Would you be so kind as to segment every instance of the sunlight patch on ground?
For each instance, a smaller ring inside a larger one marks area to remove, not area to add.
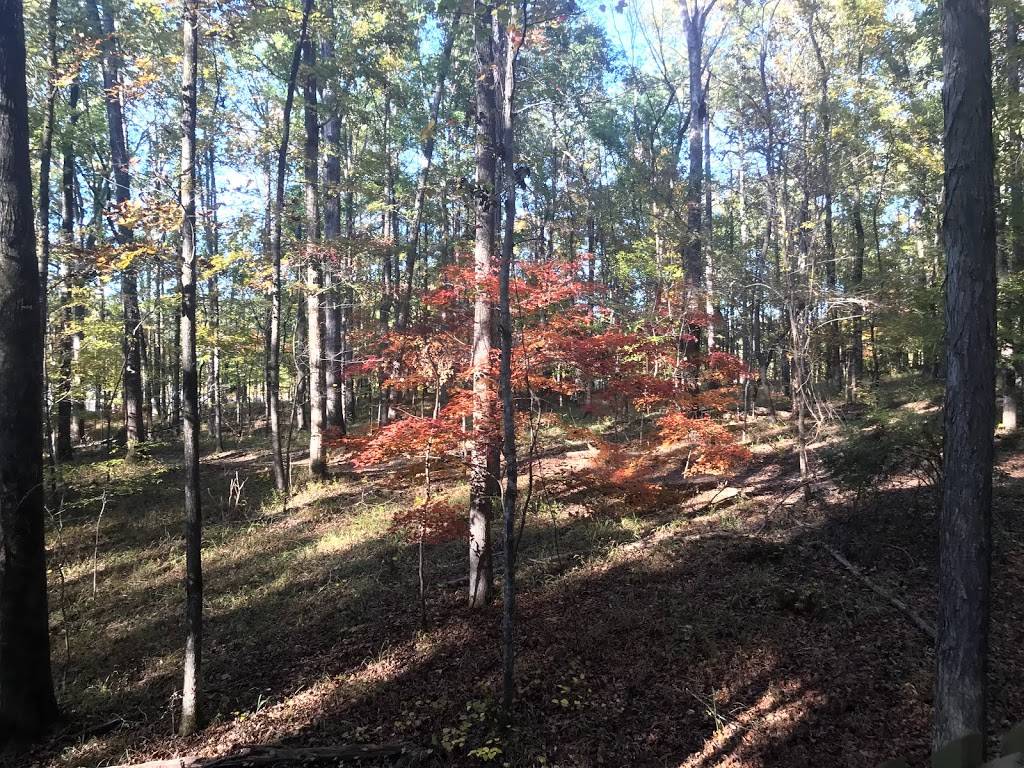
[[[763,740],[780,742],[805,718],[824,706],[826,699],[820,692],[805,690],[798,682],[790,681],[779,687],[773,687],[762,694],[752,706],[744,708],[740,705],[729,705],[729,695],[715,695],[709,698],[695,697],[694,706],[704,708],[708,716],[715,724],[714,733],[705,742],[701,750],[685,760],[678,768],[729,768],[743,766],[743,752]]]

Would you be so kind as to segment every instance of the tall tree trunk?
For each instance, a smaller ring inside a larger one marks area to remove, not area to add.
[[[716,308],[714,294],[714,271],[712,238],[713,234],[713,200],[710,180],[711,166],[711,147],[710,138],[711,116],[706,108],[704,112],[703,130],[704,201],[703,230],[702,234],[705,266],[705,312],[708,318],[707,335],[707,353],[713,352],[716,347]]]
[[[297,379],[295,389],[295,426],[298,431],[305,431],[309,429],[310,411],[310,373],[308,339],[308,310],[305,290],[299,290],[296,295],[295,314],[295,324],[293,330],[293,359]],[[305,279],[301,269],[295,277],[301,281]],[[297,233],[301,242],[302,233]]]
[[[1024,271],[1024,162],[1021,157],[1024,146],[1021,133],[1019,19],[1016,7],[1012,4],[1007,7],[1006,69],[1009,146],[1007,154],[1009,165],[1006,182],[1009,189],[1010,203],[1009,218],[1010,250],[1004,249],[1004,271]],[[1004,430],[1013,431],[1017,428],[1018,394],[1017,380],[1019,371],[1013,361],[1012,339],[1005,349],[1002,370],[1003,381],[1002,424]]]
[[[103,0],[87,0],[86,7],[97,35],[101,39],[102,69],[109,142],[115,187],[114,201],[120,208],[130,201],[130,158],[127,147],[120,95],[120,73],[121,63],[112,10]],[[137,267],[130,263],[121,272],[121,287],[124,329],[122,342],[124,361],[122,385],[127,446],[130,454],[138,442],[146,439],[145,420],[145,408],[142,385],[142,350],[143,340],[142,323],[138,300]],[[132,229],[122,223],[117,225],[117,241],[122,246],[129,246],[134,240]]]
[[[939,599],[934,744],[937,749],[969,733],[986,734],[986,677],[988,646],[994,410],[996,241],[994,202],[994,152],[992,130],[992,90],[988,0],[948,0],[943,4],[945,209],[943,231],[946,254],[946,355],[947,377],[945,408],[944,494],[940,522]]]
[[[501,495],[503,518],[503,541],[505,573],[503,583],[503,707],[506,713],[511,713],[515,688],[514,684],[516,599],[516,534],[518,474],[515,418],[512,375],[513,331],[510,301],[510,279],[514,248],[517,182],[514,123],[515,111],[516,65],[523,38],[521,27],[526,26],[525,1],[523,11],[518,15],[513,4],[508,26],[499,25],[497,39],[504,41],[502,67],[495,66],[495,84],[500,82],[502,171],[504,223],[499,271],[499,296],[498,321],[500,356],[499,385],[502,408],[502,452],[504,463],[505,480]]]
[[[56,82],[58,61],[56,37],[57,19],[57,0],[49,0],[47,12],[47,40],[48,62],[46,86],[47,90],[45,102],[39,157],[39,181],[36,229],[37,234],[36,243],[38,267],[40,276],[40,311],[42,319],[45,349],[49,322],[48,301],[50,254],[49,220],[51,195],[50,182],[55,105],[57,90]],[[54,402],[50,390],[45,352],[43,358],[44,372],[43,376],[45,405],[44,410],[44,426],[49,454],[52,461],[55,450],[50,403]]]
[[[384,243],[381,266],[381,294],[378,323],[382,346],[382,352],[389,329],[394,290],[394,281],[392,252],[394,248],[394,238],[396,234],[391,226],[392,222],[389,207],[393,200],[393,188],[394,182],[390,152],[390,129],[391,95],[389,91],[385,93],[383,108],[382,148],[386,166],[385,170],[384,193],[386,208],[382,215],[382,239]],[[377,421],[380,428],[388,423],[390,397],[390,391],[386,384],[387,374],[382,371],[378,373],[378,388]]]
[[[21,0],[0,0],[0,101],[5,106],[0,111],[0,393],[0,531],[0,746],[13,739],[40,737],[56,719],[58,714],[51,676],[46,571],[41,423],[43,418],[43,326],[40,308],[40,280],[33,227],[25,41]]]
[[[344,396],[344,373],[342,331],[341,287],[338,275],[340,270],[335,266],[324,270],[325,291],[324,322],[325,381],[326,395],[326,425],[339,430],[342,435],[346,432]],[[337,265],[341,257],[339,242],[341,235],[341,163],[342,143],[339,107],[335,102],[337,95],[325,85],[324,92],[329,114],[323,129],[326,154],[324,162],[324,210],[323,233],[326,246],[333,251],[332,264]],[[321,44],[321,57],[326,67],[334,66],[335,48],[333,39],[328,35]],[[327,11],[333,18],[333,2]]]
[[[854,200],[851,213],[854,230],[854,250],[850,286],[854,294],[858,294],[863,283],[866,240],[862,214],[862,202],[860,190],[854,190]],[[852,401],[856,399],[857,389],[863,377],[864,370],[862,310],[859,305],[855,307],[852,328],[851,359],[849,365],[849,376],[848,399]]]
[[[196,345],[197,286],[195,170],[197,108],[198,0],[183,0],[183,44],[181,102],[181,153],[180,202],[182,210],[181,237],[181,367],[183,383],[183,434],[186,574],[186,635],[181,717],[178,734],[188,737],[197,730],[201,718],[200,695],[202,676],[202,617],[203,585],[201,561],[202,523],[200,483],[199,430],[199,396]]]
[[[469,599],[471,607],[478,608],[490,602],[493,589],[493,572],[490,527],[496,490],[498,465],[495,417],[495,388],[490,362],[493,306],[484,286],[490,278],[495,239],[496,207],[496,105],[491,6],[483,0],[476,0],[474,7],[475,23],[474,30],[477,74],[476,79],[476,216],[474,254],[474,270],[477,289],[474,305],[472,355],[473,377],[473,439],[471,452],[470,484]]]
[[[210,412],[212,432],[216,451],[224,451],[223,430],[223,406],[221,364],[220,321],[220,292],[216,264],[220,249],[220,233],[218,215],[218,194],[216,172],[217,131],[210,129],[208,143],[204,157],[205,171],[203,175],[204,205],[207,214],[204,218],[207,251],[210,273],[207,282],[209,320],[213,338],[211,353],[210,390]],[[210,125],[216,126],[221,94],[221,78],[217,58],[213,56],[214,84]]]
[[[62,242],[65,253],[62,266],[63,278],[63,294],[59,348],[60,374],[57,403],[56,455],[59,460],[66,461],[73,457],[73,426],[77,412],[82,406],[74,400],[73,379],[79,332],[71,328],[76,319],[73,290],[80,282],[78,275],[79,265],[74,254],[76,210],[74,145],[71,138],[65,137],[62,145],[61,204],[61,224]],[[73,127],[77,122],[80,87],[77,75],[68,90],[69,125]]]
[[[312,10],[313,0],[304,0],[299,36],[295,46],[291,63],[282,118],[282,135],[277,154],[277,165],[274,202],[272,208],[271,249],[272,271],[271,305],[266,362],[267,405],[270,425],[272,456],[272,468],[275,486],[278,491],[287,491],[288,481],[284,466],[280,424],[280,357],[282,282],[281,268],[282,256],[282,223],[284,206],[288,143],[294,94],[301,57],[302,47],[307,38],[309,16]]]
[[[815,28],[815,17],[813,11],[808,18],[808,31],[819,69],[820,100],[819,105],[819,131],[821,142],[821,180],[824,196],[824,233],[826,284],[829,308],[826,335],[826,378],[833,387],[841,385],[841,364],[839,338],[839,317],[835,307],[837,283],[836,252],[834,237],[832,164],[831,157],[831,132],[832,116],[829,96],[830,70],[822,52]]]
[[[211,377],[210,406],[212,430],[216,451],[224,451],[223,428],[223,407],[220,330],[221,311],[220,306],[220,290],[218,276],[214,265],[219,253],[219,231],[215,153],[214,142],[212,138],[205,154],[206,173],[204,181],[207,191],[205,225],[207,229],[207,246],[211,272],[207,282],[209,320],[213,338],[211,353]]]
[[[397,326],[401,329],[407,328],[411,318],[411,302],[415,265],[418,255],[426,190],[436,142],[437,123],[451,61],[451,54],[461,17],[461,8],[455,8],[441,53],[437,81],[430,105],[429,117],[425,132],[422,148],[424,163],[420,173],[416,189],[412,221],[409,234],[410,240],[406,253],[404,294],[402,299]]]
[[[691,7],[690,0],[684,0],[682,6],[686,37],[689,83],[688,174],[686,195],[687,229],[683,257],[685,279],[690,291],[695,293],[704,286],[704,265],[701,239],[703,160],[702,144],[704,117],[707,108],[703,84],[704,64],[703,53],[705,22],[713,3],[703,6],[696,0]]]
[[[307,39],[303,53],[305,66],[304,95],[305,108],[304,115],[306,139],[304,149],[304,199],[306,250],[306,298],[308,330],[307,341],[309,368],[310,414],[309,427],[310,431],[309,448],[310,472],[313,477],[324,477],[326,473],[326,453],[323,441],[323,433],[326,404],[322,301],[323,281],[322,257],[320,251],[319,196],[318,174],[320,129],[318,120],[317,83],[314,68],[316,63],[313,44]]]

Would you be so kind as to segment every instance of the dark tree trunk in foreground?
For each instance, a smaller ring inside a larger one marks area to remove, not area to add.
[[[499,311],[498,330],[500,353],[499,385],[502,411],[502,454],[504,461],[505,482],[501,493],[505,574],[503,581],[503,706],[506,713],[511,711],[514,695],[516,604],[516,531],[518,484],[516,429],[512,382],[513,328],[511,310],[510,281],[514,247],[517,181],[515,162],[515,135],[514,130],[516,78],[516,65],[523,38],[518,27],[526,25],[525,0],[521,18],[517,18],[515,6],[507,28],[503,24],[498,37],[504,41],[502,67],[496,67],[495,83],[501,82],[501,119],[502,179],[504,216],[501,255],[499,267]]]
[[[323,287],[323,275],[320,248],[319,199],[318,170],[319,160],[319,130],[314,45],[307,39],[303,53],[305,66],[304,97],[305,106],[304,187],[306,250],[306,317],[308,325],[307,344],[309,366],[310,430],[309,451],[310,471],[313,478],[326,476],[326,453],[323,441],[323,434],[326,405],[322,299]]]
[[[282,250],[282,223],[285,193],[285,178],[287,170],[287,155],[292,107],[302,48],[307,36],[308,22],[314,0],[305,0],[299,35],[292,57],[283,112],[281,142],[278,149],[274,200],[272,208],[271,243],[272,277],[270,321],[269,325],[266,366],[267,407],[269,416],[272,452],[272,469],[275,487],[279,491],[286,491],[288,483],[283,456],[280,422],[280,345],[282,310],[282,281],[281,272]]]
[[[111,9],[101,0],[88,0],[86,6],[97,35],[101,39],[102,67],[109,141],[115,186],[115,204],[122,206],[130,201],[130,158],[125,139],[123,113],[119,95],[121,62]],[[142,323],[138,300],[137,269],[133,263],[122,269],[121,284],[124,330],[123,338],[124,366],[122,382],[126,436],[129,452],[140,441],[145,440],[145,406],[142,387]],[[124,247],[133,242],[133,230],[120,224],[117,228],[117,242]]]
[[[476,220],[474,254],[475,281],[478,288],[474,308],[472,359],[473,373],[473,442],[471,451],[470,484],[469,597],[471,607],[481,607],[491,600],[493,588],[493,572],[490,527],[497,487],[498,447],[495,419],[495,386],[490,364],[492,328],[492,302],[483,287],[490,277],[497,216],[495,180],[497,155],[495,146],[496,110],[491,7],[483,2],[474,5],[477,66],[476,87]]]
[[[199,727],[202,649],[202,600],[203,588],[201,558],[202,523],[200,486],[199,433],[199,395],[196,353],[196,330],[197,286],[195,173],[197,104],[196,86],[198,45],[197,0],[184,0],[183,49],[181,101],[182,112],[181,169],[180,201],[182,209],[181,365],[183,386],[183,416],[185,532],[186,572],[186,638],[182,695],[182,709],[179,732],[183,736],[191,735]]]
[[[995,297],[996,243],[994,204],[991,59],[989,44],[989,9],[988,0],[947,0],[943,7],[945,216],[943,230],[947,260],[946,283],[947,382],[945,408],[945,451],[944,496],[940,525],[939,608],[934,736],[936,749],[970,733],[986,733],[986,677],[989,619],[990,530],[995,399]]]
[[[22,0],[0,0],[0,157],[0,621],[0,744],[41,735],[58,715],[51,677],[44,532],[44,512],[41,426],[43,405],[42,348],[43,336],[39,276],[34,237]]]

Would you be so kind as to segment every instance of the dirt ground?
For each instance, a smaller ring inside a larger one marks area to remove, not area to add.
[[[49,544],[54,671],[66,721],[48,744],[10,764],[51,768],[95,767],[182,755],[224,755],[250,744],[323,745],[406,743],[432,751],[420,761],[430,765],[767,767],[864,768],[901,754],[915,765],[927,764],[934,656],[929,634],[837,561],[830,548],[928,622],[934,622],[937,496],[913,477],[855,490],[833,480],[818,460],[812,498],[804,498],[787,426],[765,418],[752,442],[754,460],[739,473],[699,488],[652,476],[647,504],[572,482],[596,451],[573,444],[547,451],[521,548],[516,710],[508,725],[500,719],[500,605],[471,615],[459,582],[466,557],[462,540],[426,546],[428,627],[420,627],[415,544],[392,524],[414,493],[390,471],[357,474],[338,454],[330,482],[305,487],[286,503],[271,493],[261,438],[204,458],[206,624],[204,704],[209,725],[194,739],[173,737],[184,631],[178,451],[168,444],[135,463],[87,454],[65,469],[66,491],[51,520]],[[1000,730],[1024,714],[1024,631],[1019,598],[1024,586],[1024,453],[1003,440],[996,479],[991,721]],[[463,492],[455,470],[440,482],[456,501]]]

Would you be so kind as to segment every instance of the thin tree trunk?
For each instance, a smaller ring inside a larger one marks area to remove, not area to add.
[[[218,196],[216,172],[216,131],[210,130],[207,148],[205,154],[205,171],[202,188],[205,192],[204,207],[207,213],[204,219],[207,250],[211,273],[207,282],[209,320],[212,332],[210,405],[211,429],[215,443],[215,449],[219,452],[224,451],[223,430],[223,399],[222,390],[220,328],[220,293],[218,276],[216,272],[216,261],[220,252],[220,233],[218,215]],[[214,56],[214,88],[210,124],[216,126],[221,90],[221,79],[217,61]]]
[[[40,312],[42,319],[45,350],[48,331],[48,284],[50,261],[49,217],[50,211],[50,182],[55,104],[57,92],[56,82],[58,61],[56,37],[57,17],[57,0],[49,0],[47,12],[47,40],[48,62],[46,86],[47,92],[45,103],[39,157],[39,180],[36,237],[37,260],[40,278]],[[49,456],[53,460],[55,450],[51,414],[51,408],[47,405],[44,412],[44,428]],[[50,390],[45,353],[43,359],[43,371],[44,396],[49,404],[53,402]]]
[[[495,238],[496,206],[496,106],[491,7],[485,2],[478,0],[474,6],[475,24],[474,29],[477,71],[476,82],[476,223],[475,227],[474,268],[477,290],[474,305],[472,360],[473,370],[473,438],[470,462],[469,599],[471,608],[478,608],[490,602],[493,589],[493,572],[490,529],[497,481],[497,438],[494,414],[495,388],[490,363],[492,328],[492,303],[484,287],[490,277]]]
[[[325,373],[323,341],[323,315],[321,301],[323,290],[323,273],[320,249],[319,196],[318,174],[320,130],[318,120],[317,85],[314,69],[316,63],[313,44],[307,39],[303,52],[306,74],[304,85],[305,110],[304,187],[306,251],[306,300],[308,329],[307,344],[309,367],[310,414],[309,425],[310,432],[309,449],[310,471],[313,477],[324,477],[326,473],[326,453],[323,441],[324,420],[326,409]]]
[[[815,17],[812,11],[808,21],[809,36],[819,68],[820,101],[819,106],[819,132],[821,140],[821,178],[824,194],[824,224],[826,287],[829,293],[828,300],[829,308],[826,334],[826,379],[836,388],[841,384],[841,372],[838,315],[834,305],[837,286],[836,251],[834,238],[832,165],[831,156],[831,128],[832,118],[829,95],[830,70],[824,58],[815,29]]]
[[[111,157],[115,190],[114,201],[120,208],[130,201],[130,160],[125,137],[125,129],[120,98],[120,72],[121,62],[112,11],[102,0],[88,0],[86,6],[97,35],[101,39],[102,70]],[[122,342],[124,358],[124,365],[122,385],[127,446],[130,454],[138,443],[146,438],[142,381],[142,323],[138,300],[137,267],[132,263],[122,269],[121,284],[124,330]],[[117,224],[117,240],[122,247],[130,245],[134,238],[132,229],[124,224]]]
[[[186,579],[186,635],[181,717],[178,734],[188,737],[198,729],[201,717],[203,579],[201,561],[202,522],[200,480],[199,433],[199,397],[196,344],[197,284],[195,170],[196,146],[198,30],[198,0],[183,0],[183,32],[180,202],[182,210],[181,239],[181,366],[183,382],[183,433]]]
[[[267,405],[269,416],[272,453],[272,466],[275,488],[279,491],[286,491],[288,486],[282,450],[280,415],[280,356],[282,281],[281,271],[282,253],[282,225],[287,167],[287,156],[292,106],[303,45],[307,37],[308,23],[314,0],[304,0],[299,36],[295,46],[291,63],[282,120],[282,136],[277,155],[277,171],[272,216],[271,247],[272,273],[271,303],[266,370]]]
[[[514,111],[516,84],[516,65],[523,38],[520,26],[526,27],[524,0],[521,18],[517,18],[515,6],[511,6],[511,16],[507,29],[500,24],[498,38],[504,42],[503,67],[496,67],[495,82],[501,82],[501,123],[502,174],[504,201],[504,225],[499,272],[499,333],[500,359],[499,385],[502,407],[502,446],[505,480],[501,495],[503,518],[503,535],[505,572],[503,582],[503,707],[506,714],[511,712],[515,688],[514,684],[516,599],[516,536],[518,476],[516,434],[512,376],[513,332],[510,302],[510,280],[514,246],[517,182],[515,159]]]
[[[325,246],[333,250],[332,267],[324,270],[325,291],[324,322],[325,334],[324,341],[325,363],[326,413],[325,422],[327,426],[337,429],[343,436],[346,432],[344,393],[344,377],[341,296],[337,266],[341,257],[339,242],[341,234],[341,164],[342,142],[339,108],[335,103],[336,94],[324,87],[329,114],[323,129],[326,154],[324,162],[324,210],[323,231]],[[328,35],[321,44],[321,57],[326,67],[334,66],[335,48],[333,39]],[[329,6],[328,15],[334,17],[333,3]]]
[[[864,275],[864,263],[866,248],[866,241],[862,215],[862,205],[860,189],[854,191],[854,201],[851,214],[854,228],[854,256],[850,284],[853,294],[858,294],[862,286]],[[849,365],[849,377],[848,398],[851,402],[856,399],[858,387],[863,377],[864,369],[862,308],[855,306],[852,325],[851,359]]]
[[[936,749],[971,733],[986,735],[986,678],[988,647],[994,409],[996,242],[994,203],[994,160],[988,0],[947,0],[943,6],[945,208],[943,234],[946,251],[946,355],[947,377],[945,408],[944,494],[940,520],[939,603],[934,739]]]
[[[61,332],[59,348],[60,364],[60,383],[58,393],[56,455],[60,461],[70,460],[73,455],[73,426],[77,412],[81,410],[82,405],[74,400],[73,375],[80,332],[77,328],[72,332],[71,327],[76,319],[73,290],[79,283],[79,266],[74,255],[76,211],[74,146],[71,138],[65,138],[62,147],[62,164],[61,187],[62,195],[61,232],[65,254],[62,266],[63,276],[63,304],[61,314]],[[77,75],[69,89],[68,105],[70,126],[77,124],[80,87]]]
[[[43,384],[43,327],[40,306],[40,280],[33,227],[25,41],[21,0],[0,0],[0,93],[0,213],[0,393],[0,549],[4,554],[0,559],[0,746],[15,738],[37,738],[56,720],[58,713],[51,676],[47,592],[42,454]]]

